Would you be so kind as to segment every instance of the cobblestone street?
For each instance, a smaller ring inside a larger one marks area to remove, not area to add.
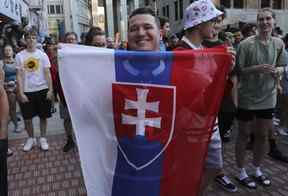
[[[21,139],[15,140],[10,142],[14,155],[8,159],[9,171],[8,169],[9,177],[9,196],[59,196],[81,196],[87,195],[81,173],[79,158],[77,152],[62,153],[62,146],[64,141],[64,135],[49,136],[50,148],[48,152],[41,152],[39,148],[35,148],[31,151],[27,153],[22,151],[22,144],[26,141]]]
[[[49,120],[49,134],[48,139],[50,146],[49,152],[43,152],[38,149],[40,148],[34,148],[31,152],[25,153],[22,150],[26,135],[25,133],[18,134],[10,132],[10,138],[9,145],[14,152],[13,156],[8,158],[9,176],[9,196],[82,196],[86,195],[85,187],[81,172],[79,157],[76,150],[68,153],[63,153],[62,150],[65,140],[64,131],[60,120],[57,120],[58,115],[54,115],[52,119]],[[238,188],[240,190],[236,193],[228,193],[222,190],[216,185],[210,186],[208,196],[226,196],[230,195],[241,196],[288,196],[288,165],[283,163],[274,161],[267,156],[264,162],[264,172],[272,178],[272,186],[269,188],[265,188],[258,186],[257,190],[249,190],[239,185]],[[225,161],[225,173],[235,182],[234,178],[238,170],[235,165],[234,154],[234,147],[233,142],[225,144],[225,153],[224,157]],[[287,152],[287,135],[286,138],[281,138],[281,148]],[[249,161],[251,161],[251,155],[249,152]],[[251,171],[251,165],[249,165],[248,171]],[[39,134],[39,130],[35,131]]]

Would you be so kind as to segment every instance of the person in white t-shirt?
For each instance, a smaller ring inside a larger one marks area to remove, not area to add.
[[[39,115],[40,121],[40,128],[41,136],[39,140],[40,148],[45,151],[49,149],[49,146],[45,137],[46,136],[47,122],[47,118],[51,117],[51,101],[53,97],[52,81],[50,74],[50,63],[48,57],[45,53],[40,50],[36,48],[37,42],[37,32],[33,30],[26,32],[24,36],[27,44],[27,48],[16,55],[17,80],[19,86],[20,106],[26,129],[29,137],[26,142],[23,149],[25,151],[29,151],[37,144],[33,128],[32,118]]]

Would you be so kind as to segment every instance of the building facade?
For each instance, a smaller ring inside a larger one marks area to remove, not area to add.
[[[288,0],[221,0],[220,3],[226,7],[227,7],[227,18],[225,22],[232,25],[238,23],[238,22],[251,23],[256,23],[257,10],[261,8],[269,7],[273,9],[276,15],[276,25],[280,27],[284,32],[288,32],[288,23],[286,22],[288,15]]]
[[[105,27],[105,15],[104,0],[92,0],[92,22],[93,26],[97,26],[102,28],[104,31]]]
[[[265,7],[272,7],[276,14],[276,20],[277,26],[279,26],[285,31],[283,32],[288,32],[288,23],[284,21],[288,16],[288,0],[214,0],[215,4],[221,4],[227,8],[227,17],[225,21],[226,24],[238,26],[236,25],[240,22],[251,23],[255,23],[256,21],[257,9]],[[176,33],[182,31],[182,22],[184,9],[192,2],[196,0],[158,0],[157,3],[157,12],[159,16],[163,16],[168,17],[171,25],[171,30]]]
[[[182,23],[184,10],[190,3],[194,1],[195,0],[160,0],[158,1],[157,2],[157,12],[159,16],[163,16],[169,19],[171,30],[172,32],[176,33],[181,31],[183,27],[182,28]]]
[[[65,24],[64,7],[63,0],[48,0],[47,7],[48,14],[48,18],[49,34],[54,34],[52,35],[60,36],[64,34],[65,32]]]
[[[65,32],[75,31],[79,37],[82,32],[87,32],[92,24],[92,5],[90,0],[77,0],[79,1],[71,0],[47,0],[48,24],[49,22],[49,34],[52,34],[62,39],[65,33]]]
[[[48,35],[48,24],[47,5],[47,0],[27,0],[29,4],[29,15],[28,19],[29,23],[28,26],[31,27],[33,27],[32,26],[37,28],[39,33],[39,40],[40,42],[44,40],[44,37]]]
[[[115,34],[120,34],[120,36],[121,40],[125,41],[127,38],[127,31],[128,17],[133,10],[141,6],[141,7],[146,6],[155,7],[156,5],[157,0],[104,0],[105,14],[106,18],[105,20],[107,21],[105,26],[106,32],[109,37],[115,37]]]
[[[139,6],[142,7],[149,7],[156,11],[157,9],[157,0],[142,0],[144,1],[140,1]]]

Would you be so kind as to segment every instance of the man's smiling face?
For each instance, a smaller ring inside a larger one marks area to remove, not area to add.
[[[133,16],[129,19],[128,36],[128,42],[129,50],[148,51],[155,51],[159,50],[160,35],[159,28],[156,22],[155,17],[152,16],[147,14],[141,14]]]

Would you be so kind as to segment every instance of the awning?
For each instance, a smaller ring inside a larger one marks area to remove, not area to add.
[[[21,21],[21,6],[22,0],[1,0],[0,7],[0,15],[5,16],[11,19],[20,23]]]

